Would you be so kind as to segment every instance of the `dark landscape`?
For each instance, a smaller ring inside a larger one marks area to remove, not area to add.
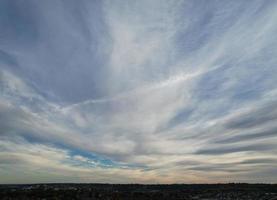
[[[177,200],[250,200],[277,200],[277,184],[195,184],[191,185],[183,184],[161,185],[150,185],[128,184],[33,184],[29,185],[0,185],[0,199],[6,200],[15,199],[23,200],[52,199],[71,199],[92,200],[96,199],[103,200],[144,200],[148,199],[159,200],[164,200],[168,199]]]

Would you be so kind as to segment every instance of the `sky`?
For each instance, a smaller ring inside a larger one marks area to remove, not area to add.
[[[88,182],[101,183],[207,183],[248,182],[277,183],[277,0],[253,0],[249,1],[233,0],[142,0],[138,1],[108,0],[49,0],[45,1],[29,0],[0,0],[0,183]]]

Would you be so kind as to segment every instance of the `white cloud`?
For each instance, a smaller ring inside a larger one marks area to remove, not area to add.
[[[260,163],[256,166],[242,164],[243,161],[251,159],[260,162],[262,157],[271,160],[276,152],[275,146],[276,100],[275,52],[276,36],[276,4],[263,7],[262,2],[256,2],[244,4],[232,3],[228,6],[218,3],[210,2],[208,7],[191,2],[161,1],[148,1],[127,3],[120,2],[106,2],[101,6],[102,10],[96,13],[102,21],[98,28],[106,33],[98,44],[92,39],[100,35],[93,27],[92,14],[87,10],[79,16],[87,29],[86,37],[76,29],[71,38],[81,38],[78,43],[68,41],[72,46],[76,45],[76,53],[72,49],[73,61],[83,67],[77,68],[65,58],[70,54],[66,50],[56,47],[58,65],[47,61],[52,66],[48,68],[32,68],[41,58],[43,66],[49,57],[43,57],[46,54],[46,47],[35,48],[40,54],[29,68],[29,57],[23,52],[16,54],[19,67],[24,73],[8,67],[1,67],[0,124],[1,133],[0,145],[1,151],[0,159],[16,173],[29,168],[30,182],[41,180],[74,181],[111,182],[210,182],[240,180],[261,169],[261,164],[267,165],[269,171],[277,164],[274,160],[270,163]],[[111,160],[115,163],[113,167],[101,166],[97,160],[81,155],[71,155],[70,151],[79,151],[97,155],[101,158]],[[51,25],[52,18],[44,13],[43,19],[53,28],[64,22],[63,18]],[[85,54],[82,47],[86,41],[90,41],[88,46],[94,45],[100,49],[93,51],[89,48]],[[25,74],[30,70],[42,76],[41,80],[32,79]],[[97,55],[94,62],[84,64],[80,55],[87,55],[87,61],[91,61],[90,54]],[[72,17],[70,23],[65,25],[66,30],[76,27]],[[39,171],[50,174],[49,179],[35,173]],[[49,76],[51,69],[59,74],[58,78]],[[16,180],[6,175],[4,180],[12,182]],[[82,97],[74,98],[76,88]],[[14,141],[14,137],[24,138],[30,142],[23,140]],[[74,71],[82,71],[80,76],[74,76]],[[15,163],[19,163],[23,167],[16,170]],[[2,166],[0,173],[4,176],[6,169]],[[222,179],[219,175],[228,175],[229,179]],[[67,78],[63,71],[71,71]],[[82,81],[82,76],[91,78]],[[205,174],[205,169],[212,173]],[[64,16],[72,16],[68,12]],[[98,95],[102,98],[92,98]],[[51,40],[51,45],[56,46]],[[247,126],[247,130],[242,127]]]

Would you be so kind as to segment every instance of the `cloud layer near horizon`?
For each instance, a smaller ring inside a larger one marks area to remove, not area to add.
[[[18,1],[1,0],[0,5],[0,176],[0,183],[69,182],[160,183],[237,182],[276,182],[277,178],[277,74],[277,5],[275,1],[169,1],[165,0],[153,1],[47,1],[40,2],[33,0]]]

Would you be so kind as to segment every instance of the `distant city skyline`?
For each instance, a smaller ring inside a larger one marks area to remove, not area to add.
[[[29,0],[0,0],[0,183],[46,183],[67,182],[86,183],[90,182],[105,183],[224,183],[228,182],[277,183],[277,1],[203,0],[150,0],[134,1],[112,0],[47,0],[43,1]]]

